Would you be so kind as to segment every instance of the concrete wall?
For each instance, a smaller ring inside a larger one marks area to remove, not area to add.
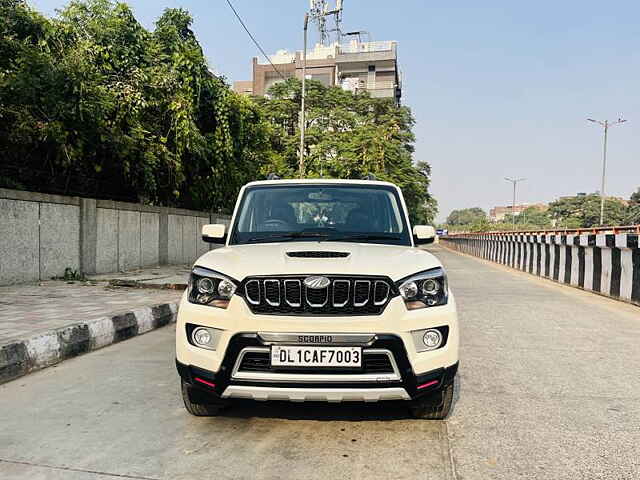
[[[113,272],[170,263],[188,264],[211,248],[211,244],[203,242],[200,235],[202,225],[209,223],[230,223],[228,216],[195,211],[118,202],[0,189],[0,285],[37,281],[63,275],[66,267],[88,274]]]
[[[587,234],[579,235],[543,234],[467,234],[442,237],[439,241],[446,247],[522,270],[529,273],[617,299],[640,305],[640,259],[639,234],[624,233],[622,234]]]

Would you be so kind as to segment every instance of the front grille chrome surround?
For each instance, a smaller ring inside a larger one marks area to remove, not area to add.
[[[354,307],[360,307],[365,306],[369,302],[370,294],[371,282],[368,280],[356,280],[354,283]],[[366,298],[362,301],[357,301],[358,297],[358,285],[366,285],[367,289],[367,294]]]
[[[260,305],[260,282],[256,279],[246,281],[244,291],[245,289],[245,297],[250,304],[255,305]],[[257,293],[257,297],[252,297],[250,291],[255,286]]]
[[[350,281],[338,279],[333,282],[332,297],[332,303],[333,307],[337,307],[339,308],[343,307],[348,303],[349,299]],[[346,299],[342,302],[336,302],[336,290],[339,285],[346,285]]]
[[[391,300],[399,294],[395,285],[389,277],[360,275],[321,275],[329,279],[329,285],[322,288],[310,288],[303,283],[305,279],[314,275],[265,276],[245,278],[236,293],[244,298],[252,313],[268,315],[314,315],[337,316],[364,315],[378,315],[382,313]]]
[[[328,291],[328,287],[320,289],[311,289],[305,286],[305,293],[306,301],[309,306],[313,308],[320,308],[324,307],[327,303],[329,298]],[[321,303],[315,302],[310,300],[309,296],[315,293],[320,293],[324,299]]]
[[[264,288],[264,292],[265,301],[271,306],[276,307],[280,306],[281,291],[280,286],[280,282],[275,279],[268,279],[263,281]],[[269,291],[269,285],[274,285],[277,290],[277,294],[272,297]]]
[[[384,305],[387,301],[390,293],[390,289],[389,285],[385,282],[379,280],[374,282],[373,293],[373,297],[374,305]],[[378,296],[378,292],[379,288],[385,292],[383,296],[381,296],[382,300],[377,300]]]
[[[300,280],[287,279],[283,281],[284,285],[284,294],[285,302],[291,307],[300,307],[302,303],[302,284]],[[297,301],[293,301],[293,300],[289,294],[289,290],[286,286],[291,285],[297,288],[298,293],[297,297]]]

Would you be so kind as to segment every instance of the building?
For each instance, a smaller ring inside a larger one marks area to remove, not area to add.
[[[401,75],[397,60],[397,41],[369,42],[353,41],[345,44],[335,43],[328,45],[317,44],[313,49],[307,52],[306,78],[319,81],[326,86],[338,86],[355,93],[366,91],[374,98],[390,98],[400,105],[402,88]],[[279,82],[292,77],[302,79],[302,51],[290,52],[286,50],[281,50],[269,58],[278,71],[268,62],[260,62],[254,56],[252,66],[252,80],[234,82],[233,88],[237,93],[261,96],[266,95],[270,87]]]
[[[511,215],[513,211],[517,215],[518,215],[528,208],[536,208],[542,211],[548,210],[548,205],[541,203],[536,204],[525,204],[515,205],[514,209],[512,205],[504,206],[497,206],[489,210],[489,220],[496,222],[503,221],[507,215]]]

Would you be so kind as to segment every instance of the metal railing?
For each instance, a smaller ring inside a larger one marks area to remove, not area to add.
[[[607,234],[632,233],[640,234],[640,225],[630,225],[628,226],[588,227],[572,229],[552,229],[530,230],[491,231],[483,232],[453,232],[442,236],[444,237],[448,236],[451,237],[467,235],[494,235],[517,234],[567,235],[594,234]]]

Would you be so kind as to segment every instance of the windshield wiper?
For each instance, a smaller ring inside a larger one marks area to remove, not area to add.
[[[400,240],[402,236],[396,235],[390,235],[368,234],[351,234],[349,235],[332,237],[330,241],[342,241],[365,240]]]
[[[247,241],[250,242],[263,240],[276,238],[287,239],[310,238],[326,238],[330,235],[328,233],[318,232],[297,232],[275,233],[263,236],[250,237]]]

